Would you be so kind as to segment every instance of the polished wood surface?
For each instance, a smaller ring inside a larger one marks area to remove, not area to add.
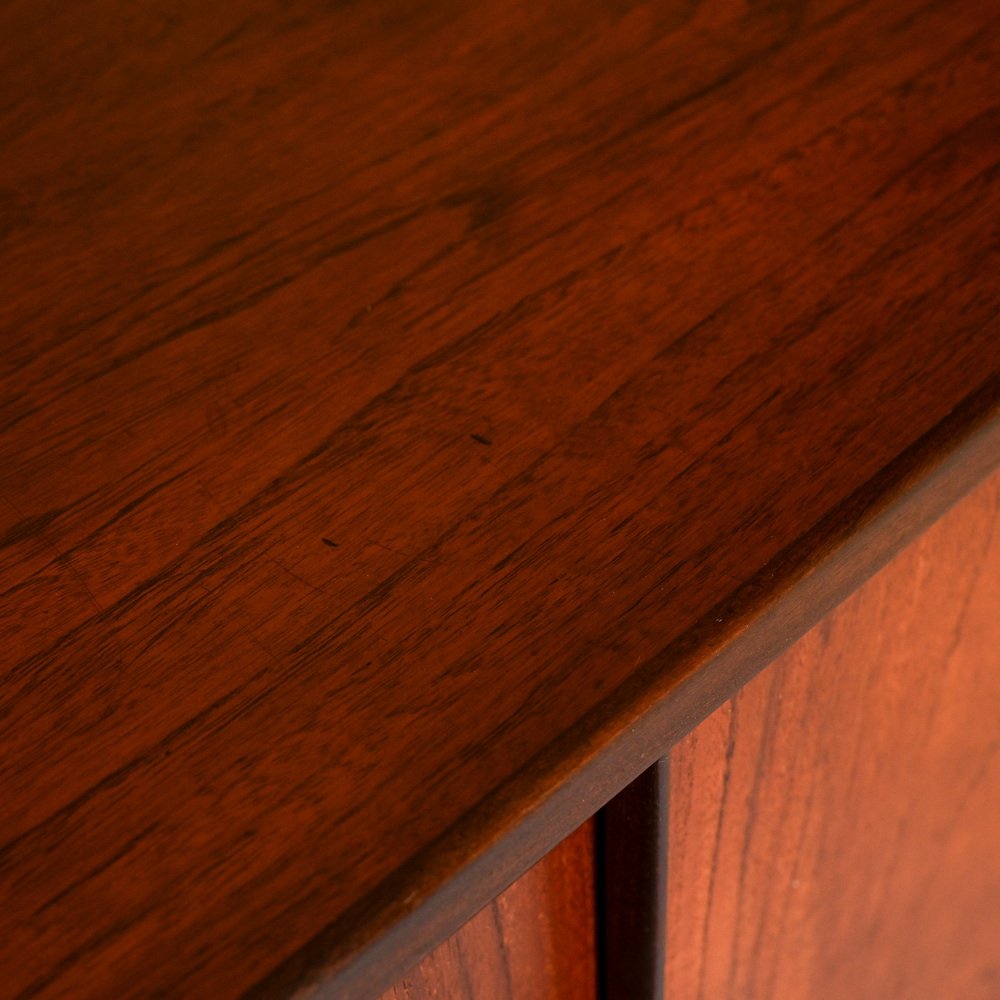
[[[595,886],[594,823],[590,821],[571,835],[476,916],[411,970],[396,986],[385,993],[381,1000],[598,1000],[597,912]]]
[[[0,17],[0,641],[0,996],[369,996],[385,988],[622,787],[994,462],[1000,356],[995,223],[1000,206],[996,4],[869,0],[669,0],[665,3],[405,5],[397,0],[190,3],[14,0]]]
[[[1000,994],[1000,651],[1000,487],[999,475],[974,493],[674,749],[671,760],[667,991],[668,1000],[992,1000]]]

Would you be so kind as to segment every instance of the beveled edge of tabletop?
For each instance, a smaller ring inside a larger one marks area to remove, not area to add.
[[[737,589],[728,594],[571,729],[552,742],[509,782],[489,794],[440,837],[243,995],[250,1000],[281,996],[369,1000],[394,984],[412,966],[482,908],[821,619],[1000,464],[1000,373],[993,373],[942,420]]]

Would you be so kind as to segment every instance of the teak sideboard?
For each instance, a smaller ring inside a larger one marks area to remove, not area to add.
[[[0,1000],[998,1000],[1000,987],[1000,10],[988,0],[544,0],[534,3],[379,0],[10,0],[0,21]]]

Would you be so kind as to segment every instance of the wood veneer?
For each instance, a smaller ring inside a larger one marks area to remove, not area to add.
[[[862,0],[533,5],[271,2],[204,4],[31,0],[0,10],[0,245],[0,994],[12,996],[372,996],[388,986],[622,788],[995,463],[1000,352],[995,221],[1000,204],[995,5]]]
[[[590,821],[577,830],[409,972],[380,1000],[593,1000],[598,1000],[598,957],[596,892],[594,862],[594,823]]]
[[[603,998],[636,1000],[906,998],[991,999],[1000,981],[995,945],[1000,919],[1000,739],[1000,480],[998,474],[962,502],[635,781],[581,828],[427,958],[382,1000],[481,1000],[492,998],[596,996],[599,955]],[[672,923],[666,926],[668,856]],[[668,773],[672,766],[678,783],[671,800]],[[600,883],[594,883],[595,831]]]
[[[1000,653],[1000,485],[999,475],[971,495],[672,750],[666,996],[673,1000],[886,1000],[994,999],[1000,987]]]

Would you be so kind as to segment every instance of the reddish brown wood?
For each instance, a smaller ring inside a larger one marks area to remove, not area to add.
[[[994,462],[1000,352],[995,221],[1000,204],[995,4],[864,0],[552,4],[234,3],[13,0],[0,17],[0,472],[0,996],[97,996],[376,995],[613,795]]]
[[[383,996],[384,1000],[597,1000],[597,952],[595,926],[594,825],[591,821],[576,831],[418,965]]]
[[[778,1000],[994,999],[1000,991],[1000,851],[1000,479],[998,475],[972,495],[675,748],[672,753],[667,994],[673,1000],[768,997]]]

